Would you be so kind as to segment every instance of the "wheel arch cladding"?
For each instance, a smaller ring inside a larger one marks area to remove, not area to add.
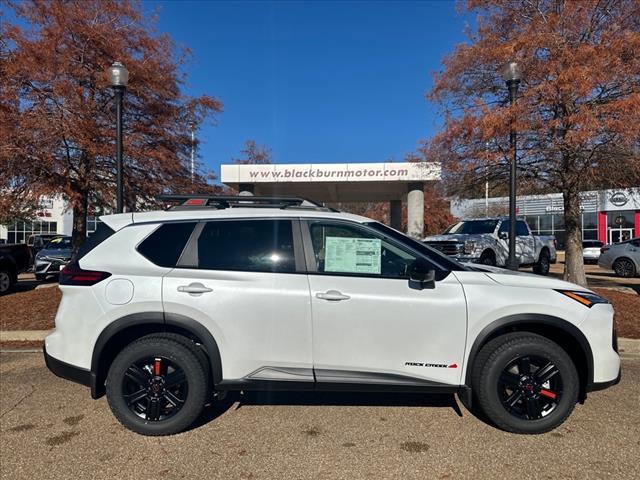
[[[146,312],[128,315],[117,320],[108,325],[100,334],[94,346],[91,364],[91,392],[92,398],[96,399],[105,394],[105,382],[108,370],[111,364],[120,351],[132,342],[146,335],[157,333],[175,333],[190,338],[201,345],[207,358],[213,383],[218,384],[222,379],[222,368],[220,352],[217,343],[209,331],[200,323],[188,317],[176,314],[166,314],[162,312]]]
[[[584,400],[593,382],[593,355],[587,339],[577,327],[567,321],[560,318],[547,315],[535,314],[517,314],[496,320],[483,328],[476,338],[470,350],[468,365],[465,378],[465,384],[470,386],[473,369],[475,368],[474,361],[481,348],[489,341],[503,334],[513,332],[529,332],[543,336],[556,343],[568,353],[575,365],[580,378],[580,399]]]

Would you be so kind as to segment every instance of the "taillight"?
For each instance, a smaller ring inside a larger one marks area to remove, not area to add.
[[[109,277],[112,273],[100,271],[83,270],[76,261],[68,264],[60,273],[59,278],[59,285],[86,286],[92,286]]]
[[[604,246],[600,248],[600,250],[601,254],[602,254],[609,250],[611,248],[608,246]]]

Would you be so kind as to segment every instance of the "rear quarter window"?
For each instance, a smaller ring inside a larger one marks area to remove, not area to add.
[[[79,260],[103,242],[108,238],[115,233],[109,226],[101,222],[99,222],[95,232],[91,233],[82,245],[81,245],[75,258],[75,260]]]
[[[197,222],[185,222],[183,223],[171,223],[163,224],[145,239],[137,248],[138,252],[155,264],[159,266],[172,268],[175,267]]]

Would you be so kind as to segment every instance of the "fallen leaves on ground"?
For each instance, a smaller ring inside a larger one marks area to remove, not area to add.
[[[60,291],[57,287],[51,287],[22,292],[18,292],[6,295],[0,297],[0,329],[4,331],[13,330],[48,330],[54,328],[54,318],[62,295]]]

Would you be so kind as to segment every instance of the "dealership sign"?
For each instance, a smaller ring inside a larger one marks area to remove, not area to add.
[[[629,200],[629,198],[622,192],[614,192],[616,193],[612,194],[609,200],[613,205],[620,207],[626,205]]]
[[[362,163],[340,164],[279,164],[257,165],[221,165],[221,181],[226,184],[241,183],[332,182],[384,182],[431,181],[440,179],[440,164],[422,162],[406,163]]]

